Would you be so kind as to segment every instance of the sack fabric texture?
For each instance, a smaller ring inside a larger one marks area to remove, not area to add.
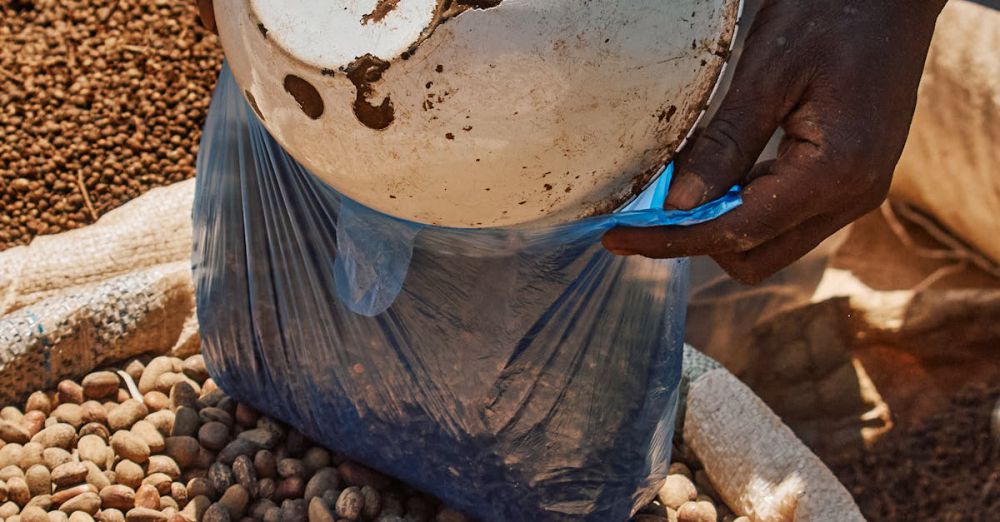
[[[306,171],[272,139],[243,98],[228,69],[224,68],[211,107],[199,153],[194,213],[194,274],[203,353],[213,378],[231,395],[283,420],[315,440],[441,498],[446,503],[484,521],[623,520],[653,498],[666,473],[678,400],[687,286],[687,262],[614,257],[600,246],[601,235],[614,226],[688,225],[714,218],[741,204],[737,191],[692,212],[662,210],[670,169],[637,200],[618,213],[542,229],[467,230],[430,227],[391,218],[350,201]]]

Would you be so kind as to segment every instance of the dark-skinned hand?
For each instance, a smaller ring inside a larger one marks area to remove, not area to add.
[[[602,244],[614,254],[666,258],[709,255],[736,280],[754,285],[803,256],[830,235],[882,204],[905,143],[916,102],[916,94],[936,20],[946,0],[766,0],[755,18],[729,90],[712,121],[677,159],[677,170],[665,207],[688,210],[720,197],[733,185],[741,185],[744,205],[714,221],[690,227],[622,228],[609,231]],[[754,165],[778,127],[785,131],[776,160]]]
[[[758,283],[806,254],[829,236],[880,205],[885,198],[905,143],[916,102],[916,94],[936,20],[947,0],[765,0],[757,14],[729,90],[713,119],[676,161],[677,172],[664,206],[669,209],[690,209],[716,199],[734,185],[741,185],[744,205],[713,221],[690,227],[617,228],[604,235],[603,244],[612,254],[667,258],[709,255],[736,280],[750,284]],[[754,164],[778,127],[785,131],[776,160]],[[197,0],[202,19],[208,30],[217,31],[211,0]]]

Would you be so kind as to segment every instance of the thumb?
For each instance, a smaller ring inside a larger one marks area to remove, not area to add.
[[[690,145],[677,156],[677,173],[672,183],[664,206],[668,209],[689,210],[722,196],[734,185],[742,183],[785,116],[786,111],[782,104],[784,93],[774,85],[768,85],[757,72],[760,68],[752,54],[745,54],[737,70],[731,87],[715,115],[704,130],[694,136]]]

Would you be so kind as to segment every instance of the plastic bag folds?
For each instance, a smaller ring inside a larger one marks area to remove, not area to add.
[[[258,121],[225,67],[212,102],[200,150],[194,217],[194,272],[204,353],[211,375],[230,395],[284,421],[316,441],[438,497],[452,507],[484,521],[623,521],[653,497],[668,467],[680,375],[687,278],[687,262],[614,257],[600,246],[600,237],[611,227],[691,224],[713,218],[740,204],[736,192],[693,212],[665,212],[661,206],[670,179],[666,175],[623,212],[544,229],[470,230],[435,228],[394,219],[350,201],[306,171],[279,146]]]

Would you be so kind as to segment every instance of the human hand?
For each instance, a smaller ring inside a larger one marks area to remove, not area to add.
[[[830,235],[880,205],[887,195],[896,163],[902,153],[916,103],[917,90],[937,16],[947,0],[765,0],[750,31],[730,89],[712,122],[677,159],[677,173],[664,206],[675,209],[690,209],[716,199],[734,185],[741,185],[744,205],[714,221],[690,227],[617,228],[604,236],[603,245],[614,254],[666,258],[710,255],[732,278],[754,285],[803,256]],[[754,165],[760,154],[778,127],[786,131],[776,160]]]

